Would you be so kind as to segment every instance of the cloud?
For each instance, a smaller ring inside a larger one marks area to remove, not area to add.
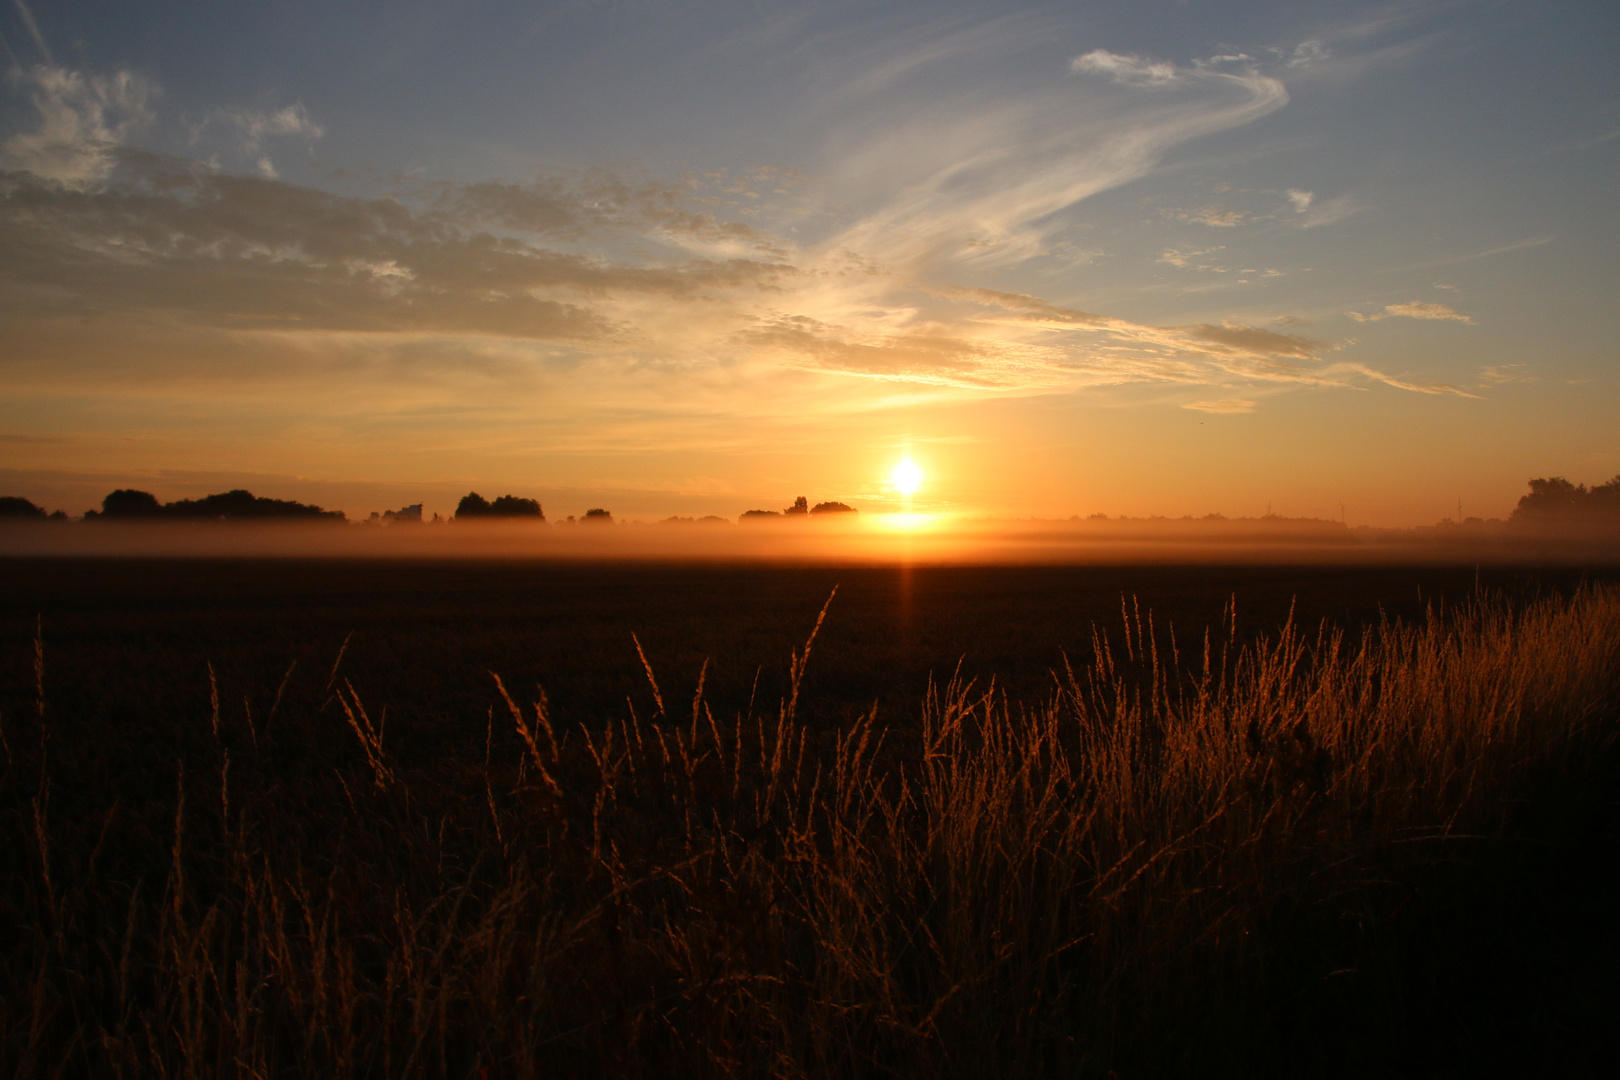
[[[1226,228],[1237,226],[1251,220],[1251,215],[1243,211],[1235,210],[1223,210],[1212,205],[1191,210],[1174,210],[1166,211],[1166,215],[1183,222],[1203,225],[1211,227]]]
[[[1289,220],[1297,227],[1310,228],[1334,223],[1360,209],[1349,196],[1343,196],[1329,200],[1318,200],[1315,192],[1288,188],[1285,193],[1288,208],[1297,216]],[[1277,220],[1278,212],[1258,213],[1211,204],[1193,208],[1165,208],[1160,211],[1161,215],[1171,220],[1217,228],[1229,228],[1245,224]],[[1214,189],[1224,194],[1233,190],[1231,184],[1219,184]]]
[[[1436,303],[1414,301],[1405,304],[1387,305],[1384,310],[1388,315],[1429,320],[1452,320],[1472,324],[1472,318],[1457,312],[1448,306]]]
[[[1348,312],[1349,317],[1359,322],[1374,322],[1393,317],[1400,317],[1424,320],[1447,320],[1473,324],[1473,319],[1443,304],[1415,301],[1406,303],[1387,305],[1380,311],[1372,313]]]
[[[13,0],[14,5],[28,32],[36,48],[48,64],[54,65],[54,60],[46,40],[31,9],[24,0]]]
[[[1295,46],[1287,61],[1287,66],[1291,68],[1299,68],[1313,66],[1331,58],[1333,54],[1320,40],[1308,39]]]
[[[667,180],[623,170],[558,171],[519,182],[402,184],[392,195],[344,196],[281,180],[269,152],[278,140],[315,141],[324,131],[300,104],[268,111],[219,109],[209,120],[209,137],[229,137],[243,172],[143,151],[125,144],[156,89],[62,71],[34,77],[42,117],[67,102],[61,142],[90,155],[69,167],[13,138],[0,184],[0,307],[14,331],[0,365],[8,386],[118,385],[131,394],[157,394],[163,386],[205,387],[210,403],[237,393],[247,407],[275,387],[348,385],[350,393],[318,395],[330,408],[416,414],[445,409],[446,394],[479,416],[543,408],[575,417],[611,417],[617,433],[675,423],[700,429],[742,412],[778,417],[857,411],[903,400],[1056,393],[1135,383],[1222,388],[1193,409],[1239,411],[1248,389],[1380,383],[1426,393],[1455,391],[1334,359],[1339,344],[1229,319],[1154,326],[1021,293],[977,287],[994,270],[1054,251],[1068,211],[1087,197],[1145,174],[1177,143],[1253,121],[1287,102],[1283,85],[1237,54],[1179,66],[1094,50],[1019,100],[944,97],[895,113],[851,107],[857,125],[829,179],[820,234],[799,240],[781,224],[806,221],[804,208],[743,220],[761,198],[801,199],[800,183],[779,173],[706,174]],[[889,89],[979,41],[970,37],[871,82]],[[1214,248],[1165,251],[1167,265],[1204,270]]]
[[[848,341],[836,329],[805,316],[779,316],[763,320],[758,327],[738,335],[748,345],[792,356],[815,367],[844,374],[972,389],[995,389],[999,384],[991,358],[976,342],[939,331],[930,334],[926,328],[867,341]]]
[[[1620,128],[1616,128],[1607,132],[1575,143],[1575,148],[1584,150],[1592,148],[1620,138]]]
[[[1176,249],[1166,249],[1160,256],[1159,261],[1178,267],[1187,267],[1193,259],[1205,253],[1201,251],[1183,251]]]
[[[915,303],[919,318],[899,332],[844,323],[777,320],[750,340],[778,352],[782,362],[859,375],[924,380],[940,386],[1012,392],[1049,392],[1128,383],[1229,384],[1235,377],[1258,384],[1347,385],[1356,380],[1390,381],[1380,372],[1325,362],[1334,344],[1235,322],[1159,327],[1069,308],[1026,295],[965,288],[932,291],[946,305],[931,308]]]
[[[273,111],[263,111],[244,109],[218,111],[217,120],[239,133],[244,153],[250,154],[258,152],[268,138],[293,137],[314,141],[324,136],[324,129],[312,119],[301,102]]]
[[[506,185],[435,185],[413,200],[341,196],[123,149],[103,185],[74,190],[19,172],[0,179],[0,243],[16,255],[0,267],[0,309],[21,320],[93,318],[108,334],[104,348],[125,364],[164,353],[160,341],[183,334],[196,346],[185,366],[168,359],[144,369],[149,380],[165,368],[195,372],[217,355],[272,366],[290,373],[347,356],[351,371],[391,370],[417,380],[460,367],[483,378],[512,379],[539,369],[634,373],[639,380],[752,384],[794,371],[878,381],[918,394],[1049,393],[1131,383],[1345,386],[1368,380],[1432,391],[1367,368],[1332,363],[1333,343],[1234,321],[1158,327],[1058,304],[1037,296],[971,287],[934,285],[821,248],[804,249],[683,205],[680,187],[599,175]],[[690,244],[734,246],[739,254],[723,258],[692,254]],[[62,351],[45,337],[29,356]],[[143,351],[129,345],[133,334],[154,343]],[[368,357],[379,350],[392,358],[381,368]]]
[[[1219,399],[1186,403],[1182,407],[1186,409],[1214,414],[1245,414],[1254,412],[1257,402],[1247,399]]]
[[[1358,365],[1354,369],[1374,381],[1399,389],[1431,395],[1452,395],[1474,399],[1478,396],[1452,384],[1436,381],[1405,379]]]
[[[1487,365],[1481,369],[1480,384],[1485,387],[1491,387],[1519,383],[1532,383],[1538,381],[1537,377],[1529,373],[1529,365],[1516,363],[1500,365]]]
[[[138,126],[152,119],[150,100],[156,96],[154,86],[126,70],[102,78],[47,64],[13,74],[12,78],[24,88],[38,114],[38,129],[12,135],[0,146],[0,169],[20,170],[70,186],[81,187],[102,181],[112,168],[112,151]]]
[[[618,332],[606,298],[651,295],[691,302],[708,295],[766,287],[792,268],[758,259],[695,259],[673,252],[668,263],[622,262],[546,246],[533,239],[485,232],[477,222],[428,207],[412,209],[395,200],[337,196],[268,179],[222,173],[202,166],[133,151],[118,151],[107,183],[92,191],[69,189],[20,173],[0,180],[0,236],[15,255],[0,272],[10,310],[158,311],[199,324],[236,327],[295,324],[307,329],[471,333],[544,339],[598,338]]]
[[[1170,149],[1186,141],[1247,124],[1284,106],[1289,98],[1283,83],[1251,66],[1230,70],[1220,65],[1181,66],[1093,49],[1069,65],[1076,78],[1057,77],[1017,97],[986,95],[978,87],[913,96],[897,95],[906,109],[891,112],[886,102],[846,101],[839,122],[844,133],[834,170],[859,217],[826,244],[909,274],[969,272],[1011,266],[1052,251],[1056,237],[1072,224],[1071,210],[1088,198],[1146,175]]]
[[[1225,249],[1223,245],[1202,249],[1167,249],[1159,256],[1158,261],[1175,267],[1225,273],[1226,268],[1196,261]]]
[[[1424,269],[1456,264],[1537,247],[1550,243],[1559,238],[1556,234],[1527,238],[1509,243],[1476,250],[1458,255],[1413,264],[1409,269]]]
[[[1071,61],[1071,71],[1104,74],[1116,83],[1132,86],[1163,86],[1177,81],[1180,77],[1175,66],[1167,62],[1147,60],[1133,55],[1116,54],[1103,49],[1096,49]]]
[[[1331,199],[1317,201],[1313,193],[1299,193],[1309,196],[1306,206],[1300,206],[1298,200],[1294,200],[1296,211],[1303,216],[1298,222],[1299,228],[1315,228],[1334,224],[1360,211],[1362,207],[1350,196],[1341,196]],[[1290,198],[1293,199],[1294,193],[1290,191]]]
[[[650,233],[685,250],[715,254],[782,254],[785,250],[781,240],[742,222],[723,220],[695,204],[690,184],[674,184],[597,169],[570,180],[547,176],[526,184],[486,182],[463,186],[443,185],[436,188],[436,209],[450,217],[475,220],[506,229],[570,241],[606,231]]]
[[[192,127],[190,141],[193,146],[211,146],[228,159],[249,165],[263,177],[276,180],[279,174],[269,150],[275,145],[291,140],[308,146],[325,136],[325,129],[312,118],[302,103],[296,102],[278,109],[219,108],[212,111],[206,119]]]

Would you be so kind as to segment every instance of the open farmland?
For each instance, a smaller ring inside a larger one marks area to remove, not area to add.
[[[1590,1070],[1615,1054],[1613,967],[1620,944],[1606,912],[1620,850],[1613,749],[1620,670],[1620,602],[1604,574],[1520,569],[970,568],[134,560],[8,562],[3,612],[5,967],[0,972],[0,1053],[12,1073],[425,1076],[620,1075],[1458,1075],[1510,1067]]]
[[[0,564],[7,584],[0,605],[7,693],[32,686],[32,644],[39,619],[48,655],[47,681],[59,710],[117,707],[123,716],[167,722],[205,710],[210,662],[228,702],[271,697],[292,662],[296,679],[325,679],[342,648],[344,676],[399,722],[465,729],[494,701],[487,672],[494,669],[513,687],[543,687],[557,713],[571,720],[620,716],[627,695],[642,709],[651,701],[632,634],[673,696],[689,697],[706,662],[706,692],[717,709],[744,709],[758,677],[757,701],[775,702],[786,686],[787,662],[835,585],[838,589],[805,683],[812,715],[842,716],[878,705],[886,720],[913,720],[930,677],[948,678],[960,660],[964,673],[1032,703],[1052,692],[1064,659],[1089,660],[1094,625],[1117,632],[1123,604],[1139,610],[1187,651],[1197,651],[1206,628],[1226,628],[1231,603],[1241,637],[1276,633],[1290,617],[1308,631],[1324,620],[1349,629],[1389,620],[1420,621],[1428,607],[1467,599],[1478,586],[1517,597],[1566,592],[1604,574],[1580,569],[1176,566],[893,567],[623,562],[304,560],[20,560]]]

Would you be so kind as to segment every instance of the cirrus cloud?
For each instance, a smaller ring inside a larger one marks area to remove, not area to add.
[[[875,408],[893,400],[1073,392],[1139,382],[1221,393],[1187,407],[1244,412],[1262,391],[1381,384],[1427,394],[1463,391],[1337,359],[1340,344],[1224,318],[1158,325],[974,284],[1049,249],[1066,213],[1089,197],[1147,174],[1171,147],[1249,122],[1287,104],[1283,83],[1236,53],[1185,66],[1093,49],[1020,101],[941,101],[852,134],[836,178],[844,202],[823,236],[800,238],[786,227],[804,215],[746,220],[732,210],[757,188],[787,193],[781,172],[662,180],[615,170],[549,173],[525,180],[413,184],[363,198],[281,181],[267,155],[277,139],[311,143],[325,131],[300,104],[263,112],[219,109],[208,122],[259,175],[139,150],[127,144],[157,92],[133,77],[34,69],[38,129],[6,140],[0,182],[0,307],[34,346],[0,362],[7,379],[86,385],[86,376],[177,383],[208,378],[281,379],[348,386],[347,397],[406,401],[411,380],[444,381],[462,371],[461,387],[537,386],[581,415],[669,416],[702,400],[712,416],[753,411]],[[925,52],[866,84],[877,94],[954,52]],[[1443,318],[1436,305],[1393,305],[1374,317]],[[1162,261],[1192,269],[1211,251],[1171,249]]]
[[[1444,304],[1418,301],[1387,305],[1379,311],[1371,313],[1348,312],[1349,317],[1359,322],[1373,322],[1395,317],[1425,320],[1456,321],[1471,325],[1474,321],[1470,316],[1463,314]]]

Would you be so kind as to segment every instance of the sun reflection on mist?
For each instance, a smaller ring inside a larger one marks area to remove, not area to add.
[[[933,530],[941,526],[943,515],[903,510],[890,513],[872,515],[873,519],[880,528],[887,531],[910,533]]]

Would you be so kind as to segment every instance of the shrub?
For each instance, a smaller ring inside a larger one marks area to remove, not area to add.
[[[545,521],[541,506],[537,500],[502,494],[491,503],[474,491],[460,500],[455,516],[457,520],[477,518],[532,518]]]
[[[108,494],[102,501],[102,516],[108,518],[153,518],[163,515],[163,506],[155,496],[148,492],[132,489],[118,489]]]
[[[45,519],[47,515],[45,510],[24,497],[9,496],[0,498],[0,519]]]

